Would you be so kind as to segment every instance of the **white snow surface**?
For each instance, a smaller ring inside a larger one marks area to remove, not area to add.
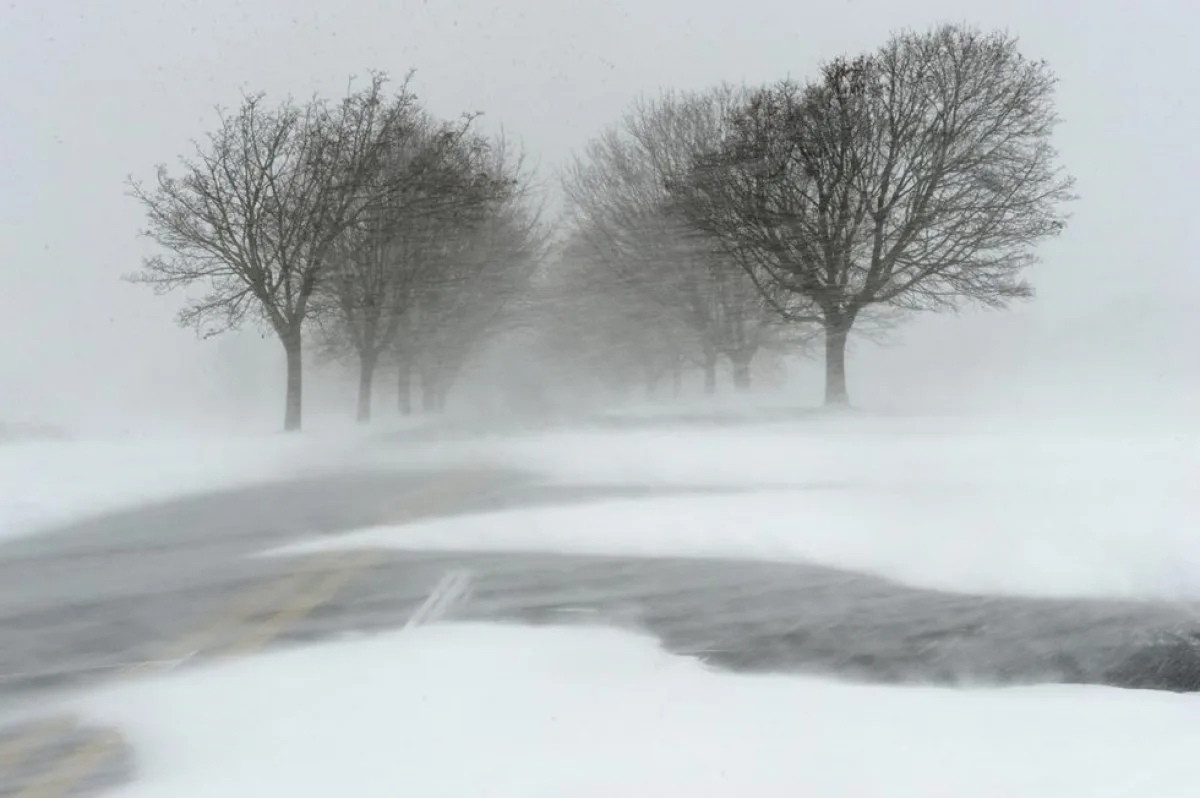
[[[728,675],[709,671],[696,661],[670,655],[649,639],[618,630],[443,624],[367,639],[278,653],[151,681],[131,683],[72,700],[69,707],[91,722],[116,725],[138,753],[138,780],[112,791],[113,798],[236,798],[240,796],[488,796],[492,798],[774,796],[929,798],[1191,798],[1200,787],[1200,696],[1092,687],[1048,687],[974,690],[856,685],[808,678]]]
[[[209,490],[233,487],[301,473],[306,469],[327,467],[354,450],[355,438],[345,436],[291,435],[276,434],[234,437],[166,437],[83,440],[26,441],[0,445],[0,540],[26,535],[86,516]]]
[[[802,560],[867,571],[915,585],[958,591],[1030,595],[1200,598],[1200,426],[1134,426],[1128,423],[1005,423],[939,419],[847,418],[814,422],[729,428],[548,433],[441,447],[436,452],[445,462],[467,459],[530,469],[549,481],[569,484],[733,488],[745,491],[603,501],[438,519],[410,525],[369,529],[297,544],[273,554],[377,546],[413,549],[520,550],[651,556],[702,556]]]
[[[110,793],[128,798],[352,794],[358,796],[688,796],[955,798],[1190,798],[1200,792],[1200,696],[1079,686],[967,689],[859,685],[819,678],[731,675],[664,652],[654,639],[612,628],[448,624],[279,652],[109,687],[36,707],[39,715],[63,709],[120,730],[136,752],[137,780]],[[0,535],[29,532],[56,520],[162,497],[345,464],[416,465],[495,464],[530,469],[551,483],[743,489],[510,510],[364,531],[288,547],[288,551],[383,545],[414,548],[513,549],[812,560],[946,589],[1053,595],[1200,596],[1200,541],[1193,488],[1200,469],[1200,435],[1194,427],[1015,425],[940,420],[847,418],[760,426],[548,433],[418,447],[299,437],[104,443],[29,443],[0,448]]]

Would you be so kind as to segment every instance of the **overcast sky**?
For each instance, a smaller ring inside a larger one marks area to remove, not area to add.
[[[1061,150],[1082,194],[1069,232],[1044,250],[1046,261],[1033,275],[1038,301],[1015,311],[931,319],[908,328],[901,342],[885,350],[859,348],[851,365],[851,388],[859,402],[882,404],[932,397],[966,403],[996,391],[1107,397],[1137,386],[1175,390],[1200,375],[1196,203],[1200,102],[1200,12],[1191,0],[825,0],[368,0],[146,1],[7,0],[0,17],[0,420],[40,420],[97,425],[144,419],[226,418],[244,401],[274,420],[279,399],[276,343],[251,333],[206,343],[172,325],[178,302],[119,281],[143,255],[139,208],[123,194],[126,175],[150,176],[156,163],[170,161],[214,123],[213,106],[235,104],[242,89],[283,93],[340,92],[349,76],[375,67],[399,75],[415,68],[417,91],[435,112],[483,111],[489,124],[524,142],[548,184],[563,161],[638,96],[664,87],[701,88],[720,81],[754,82],[811,75],[821,59],[875,47],[898,27],[965,21],[1017,33],[1028,55],[1048,59],[1060,76]]]

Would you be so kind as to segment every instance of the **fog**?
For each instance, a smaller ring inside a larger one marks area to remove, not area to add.
[[[1195,347],[1200,277],[1191,260],[1199,242],[1191,218],[1198,163],[1193,132],[1200,112],[1200,59],[1193,45],[1200,27],[1189,3],[983,1],[859,0],[826,4],[652,0],[579,4],[548,0],[351,2],[342,6],[310,2],[64,2],[9,2],[0,13],[0,332],[0,421],[47,423],[87,432],[172,427],[266,429],[276,428],[282,404],[283,358],[273,334],[249,328],[207,341],[173,323],[182,295],[160,296],[120,280],[148,250],[135,234],[145,224],[142,209],[124,193],[126,176],[151,177],[156,163],[170,163],[215,124],[214,106],[236,106],[242,90],[304,96],[343,91],[348,77],[375,68],[400,76],[415,68],[414,88],[431,110],[446,117],[478,109],[485,128],[520,141],[531,156],[552,217],[558,212],[558,169],[593,136],[618,119],[633,100],[665,88],[700,89],[722,81],[755,83],[812,75],[822,59],[875,47],[895,29],[961,21],[1017,33],[1027,54],[1048,60],[1061,79],[1057,101],[1064,121],[1055,138],[1081,197],[1065,234],[1041,250],[1045,260],[1030,275],[1039,296],[1009,310],[922,317],[899,330],[886,345],[853,343],[849,371],[854,402],[863,408],[917,410],[1156,412],[1186,408],[1200,382],[1200,351]],[[308,374],[307,419],[352,416],[354,380],[328,369]],[[800,404],[820,398],[818,365],[789,366],[786,389]]]

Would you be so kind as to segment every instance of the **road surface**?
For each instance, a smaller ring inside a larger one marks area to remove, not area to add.
[[[448,572],[466,570],[472,574],[472,596],[452,611],[455,619],[618,624],[651,632],[671,651],[701,658],[713,666],[742,671],[820,673],[870,681],[963,684],[1093,683],[1171,690],[1200,690],[1200,613],[1195,606],[1119,601],[1045,600],[951,594],[908,588],[881,578],[812,565],[693,559],[646,559],[495,553],[377,551],[282,557],[248,556],[307,536],[440,515],[668,492],[644,488],[549,485],[518,471],[461,468],[450,471],[382,471],[328,475],[175,500],[106,515],[0,547],[0,708],[34,708],[60,691],[116,678],[137,678],[131,667],[186,661],[184,667],[208,658],[402,626]],[[72,725],[38,729],[25,724],[0,731],[0,796],[86,795],[136,773],[136,758],[115,731]],[[59,781],[38,793],[32,791],[50,772]]]

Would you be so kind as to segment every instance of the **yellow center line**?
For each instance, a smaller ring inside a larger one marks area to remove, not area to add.
[[[51,770],[35,783],[18,790],[13,798],[61,798],[68,795],[75,787],[92,773],[107,759],[116,754],[121,744],[118,735],[111,731],[103,731],[95,734],[91,738],[58,761]]]
[[[10,740],[0,745],[0,773],[14,769],[23,763],[35,752],[70,729],[74,724],[73,718],[61,716],[42,721]]]
[[[181,659],[203,649],[228,630],[258,613],[268,611],[280,602],[295,594],[305,581],[315,578],[324,563],[320,559],[314,558],[305,561],[298,569],[280,579],[241,594],[240,598],[228,611],[217,616],[207,625],[167,646],[158,659],[170,662]]]
[[[224,651],[226,656],[244,655],[260,648],[281,634],[286,627],[305,617],[316,608],[330,600],[359,573],[379,558],[378,551],[361,551],[343,558],[341,567],[329,573],[309,590],[299,596],[297,600],[286,606],[264,622],[248,630]]]
[[[293,624],[333,598],[362,571],[381,559],[379,550],[366,550],[336,557],[310,558],[290,574],[263,587],[243,593],[228,611],[220,614],[210,623],[167,646],[158,659],[127,670],[126,676],[171,669],[176,662],[215,645],[215,641],[254,616],[290,599],[283,607],[261,623],[247,626],[240,636],[221,652],[226,656],[244,655],[256,651],[280,635],[288,625]],[[42,778],[17,793],[14,798],[61,798],[117,751],[121,740],[113,731],[102,731],[58,760]],[[405,504],[394,523],[419,518],[444,508],[453,498],[460,497],[485,480],[482,474],[468,473],[425,483],[405,497]],[[0,772],[11,769],[72,727],[71,721],[60,717],[42,723],[0,747]],[[325,570],[335,564],[334,568],[319,576]]]

